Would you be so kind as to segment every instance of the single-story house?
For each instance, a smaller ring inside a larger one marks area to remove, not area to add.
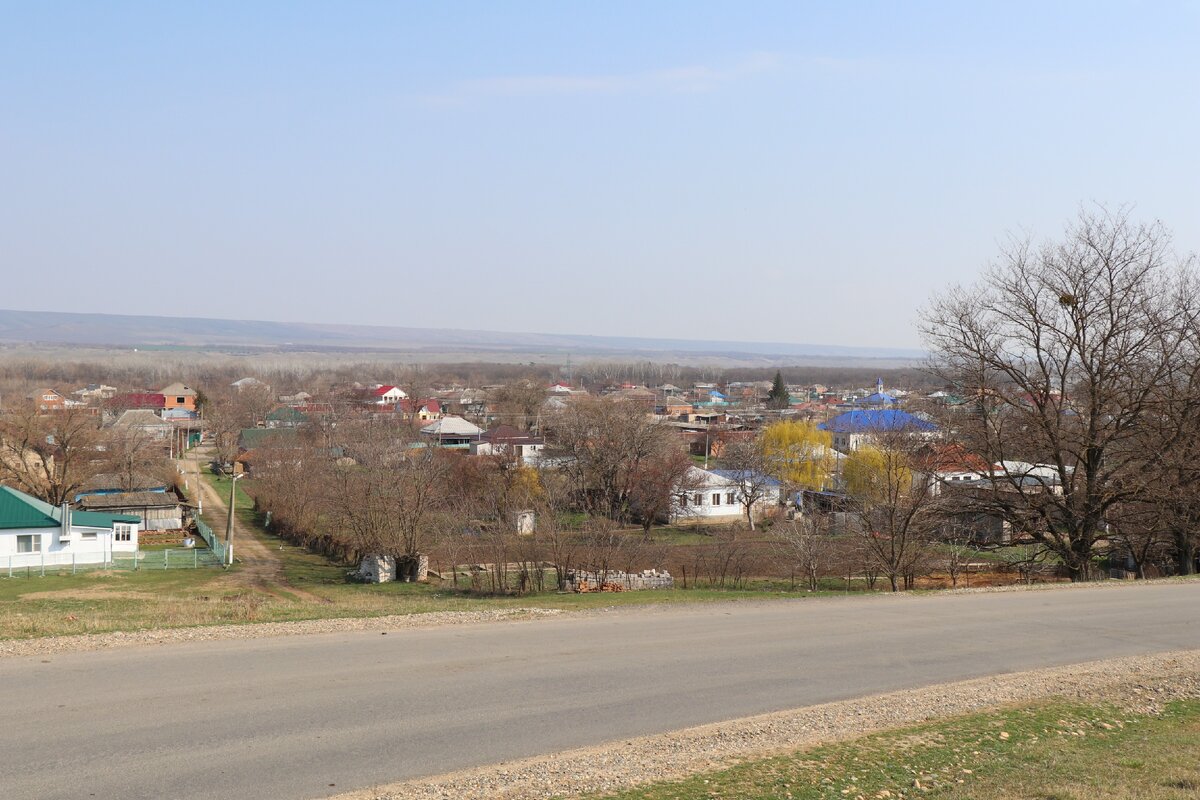
[[[371,402],[380,405],[393,405],[406,398],[407,394],[398,387],[391,385],[382,385],[377,387],[372,391]]]
[[[141,529],[141,519],[136,516],[95,512],[73,509],[67,504],[57,507],[10,487],[0,485],[0,570],[57,565],[109,563],[114,555],[133,554],[138,551],[138,534]]]
[[[454,416],[445,416],[432,423],[421,428],[420,432],[422,437],[435,443],[441,447],[463,449],[469,449],[470,443],[478,440],[483,433],[483,429],[460,417]]]
[[[84,495],[79,499],[78,508],[83,511],[91,511],[109,514],[140,518],[142,530],[171,530],[184,528],[187,510],[174,491],[137,491]]]
[[[409,419],[425,422],[435,421],[443,416],[442,405],[436,400],[417,401],[407,397],[396,404],[395,410]]]
[[[154,440],[165,441],[171,439],[176,429],[171,422],[163,419],[152,411],[147,409],[131,409],[122,413],[113,424],[114,431],[129,435],[140,434]]]
[[[230,386],[238,392],[240,392],[251,389],[261,389],[266,392],[269,392],[271,387],[263,381],[253,377],[246,377],[230,383]]]
[[[819,429],[830,432],[834,449],[843,453],[849,453],[859,449],[873,437],[888,433],[903,433],[926,436],[936,433],[938,429],[935,424],[923,418],[899,409],[888,408],[884,409],[857,409],[844,412],[819,425]]]
[[[514,461],[527,466],[537,464],[545,447],[545,438],[505,425],[500,425],[489,430],[480,435],[478,440],[470,442],[470,455],[487,456],[505,456]]]
[[[719,470],[705,470],[691,466],[686,479],[686,487],[678,493],[672,513],[672,521],[691,520],[702,522],[734,522],[745,518],[746,510],[742,502],[748,481],[743,480],[743,475],[735,471]],[[780,504],[781,486],[775,479],[764,476],[755,476],[754,484],[762,487],[760,497],[752,503],[751,513],[757,519]]]
[[[268,429],[280,428],[293,428],[301,426],[307,422],[307,417],[302,411],[293,406],[281,406],[274,409],[265,416],[264,423]]]
[[[290,446],[297,441],[299,433],[294,427],[272,427],[267,428],[247,428],[240,431],[237,442],[239,451],[243,452],[267,446],[283,447]]]

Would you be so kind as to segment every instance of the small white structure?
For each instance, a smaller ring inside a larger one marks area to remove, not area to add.
[[[527,509],[525,510],[520,510],[514,513],[514,520],[516,531],[519,535],[531,535],[536,532],[536,511]]]
[[[0,486],[0,571],[18,568],[80,564],[102,564],[111,562],[114,555],[137,554],[141,521],[138,517],[74,510],[68,505],[56,507],[10,487]]]
[[[428,579],[429,560],[427,555],[420,555],[415,566],[407,575],[397,575],[397,560],[392,556],[376,554],[370,554],[363,558],[356,574],[359,579],[369,583],[381,583],[399,580],[409,582],[414,581],[423,582]]]

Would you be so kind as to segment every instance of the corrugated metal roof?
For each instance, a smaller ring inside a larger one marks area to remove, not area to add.
[[[80,500],[80,509],[157,508],[176,507],[180,505],[180,501],[173,493],[165,492],[126,492],[102,495],[88,495]]]
[[[8,486],[0,486],[0,529],[41,528],[51,528],[60,527],[62,510],[39,499]],[[71,514],[71,524],[86,527],[111,528],[115,522],[126,522],[135,523],[141,520],[137,517],[73,510]]]
[[[841,433],[866,433],[890,431],[903,431],[928,432],[937,430],[937,426],[930,421],[898,409],[864,409],[845,412],[818,426],[822,430]]]

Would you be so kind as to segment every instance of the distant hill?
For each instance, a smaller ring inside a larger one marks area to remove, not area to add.
[[[919,350],[769,342],[743,342],[502,332],[469,330],[188,318],[102,314],[0,310],[0,343],[100,347],[256,348],[286,350],[400,351],[433,355],[440,352],[477,353],[481,360],[496,356],[535,353],[546,355],[663,360],[677,354],[691,361],[705,357],[728,358],[816,360],[826,362],[912,362],[923,356]]]

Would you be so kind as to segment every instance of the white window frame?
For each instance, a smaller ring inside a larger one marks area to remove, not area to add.
[[[38,553],[42,552],[42,534],[19,534],[17,537],[17,554]],[[28,549],[22,549],[23,540],[28,540]]]

